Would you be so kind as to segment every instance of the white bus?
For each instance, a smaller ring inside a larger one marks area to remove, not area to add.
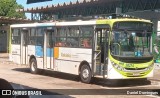
[[[120,19],[102,19],[83,21],[56,22],[50,23],[44,23],[22,24],[17,24],[11,25],[10,55],[10,60],[16,63],[29,65],[30,69],[32,73],[37,73],[40,69],[44,69],[73,74],[80,76],[82,82],[89,83],[94,76],[103,76],[103,78],[112,79],[124,79],[145,78],[153,76],[153,70],[154,64],[152,52],[152,23],[147,20],[137,19],[122,18]]]

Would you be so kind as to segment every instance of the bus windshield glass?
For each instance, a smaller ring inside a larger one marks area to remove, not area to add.
[[[150,57],[152,56],[151,49],[152,44],[151,37],[152,37],[151,30],[152,32],[151,28],[153,27],[149,27],[149,24],[146,25],[132,24],[130,21],[131,25],[130,27],[129,24],[130,23],[125,23],[129,25],[127,27],[126,25],[126,29],[123,23],[123,26],[120,26],[120,24],[117,28],[113,29],[112,35],[111,46],[111,54],[114,55],[124,57]],[[140,24],[142,24],[141,22]],[[141,27],[138,27],[139,26]],[[119,27],[121,28],[118,28]]]

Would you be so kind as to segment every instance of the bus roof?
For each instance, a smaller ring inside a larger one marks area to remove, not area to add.
[[[97,20],[96,24],[111,24],[115,22],[126,21],[136,21],[143,22],[152,23],[150,20],[140,19],[126,18],[120,18],[118,19],[101,19]]]
[[[56,22],[56,26],[68,26],[81,25],[95,25],[96,24],[96,20],[90,20],[86,21],[78,20],[77,21],[73,21],[65,22]]]
[[[83,20],[72,21],[58,22],[60,21],[53,22],[41,23],[37,23],[23,24],[17,24],[11,25],[12,28],[25,27],[40,27],[55,26],[67,26],[82,25],[88,25],[103,24],[113,24],[114,22],[123,21],[137,21],[142,22],[153,23],[148,20],[140,19],[135,19],[125,18],[121,18],[119,19],[99,19],[95,20],[81,21]]]
[[[92,20],[86,21],[78,20],[76,21],[70,21],[60,22],[58,21],[50,23],[49,22],[47,23],[37,23],[23,24],[17,24],[11,25],[12,28],[25,27],[41,27],[52,26],[56,26],[54,25],[59,26],[68,26],[81,25],[95,25],[96,24],[96,20]]]
[[[55,26],[55,22],[51,22],[53,23],[36,23],[22,24],[16,24],[10,26],[14,28],[25,27],[44,27],[51,26]]]

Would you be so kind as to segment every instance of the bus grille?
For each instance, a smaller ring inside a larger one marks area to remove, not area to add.
[[[132,73],[126,73],[126,76],[129,77],[140,77],[146,75],[145,72],[140,73],[139,75],[135,75]]]
[[[143,70],[147,68],[145,68],[124,68],[127,70]]]

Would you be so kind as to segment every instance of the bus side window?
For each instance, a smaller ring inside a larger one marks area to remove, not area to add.
[[[33,45],[37,44],[36,43],[36,38],[37,40],[36,33],[36,29],[35,28],[31,28],[30,32],[29,33],[29,40],[28,38],[29,42],[28,44]]]
[[[55,46],[60,47],[65,47],[67,45],[63,42],[57,42],[55,45]]]
[[[67,45],[69,47],[78,47],[78,38],[74,37],[70,38],[67,38],[66,46]]]
[[[91,48],[92,46],[92,37],[94,30],[93,26],[81,26],[80,41],[81,39],[80,43],[81,47],[86,48]]]
[[[43,44],[44,40],[44,29],[42,28],[38,28],[37,30],[36,39],[37,37],[36,41],[36,45],[41,46],[43,46],[44,42]]]
[[[68,28],[67,31],[67,38],[66,43],[67,47],[78,47],[79,45],[79,35],[80,31],[78,26],[73,26],[75,27],[70,26],[68,27],[66,28]]]
[[[55,46],[60,47],[65,47],[66,45],[66,38],[67,28],[65,27],[59,27],[55,30],[57,30],[55,33],[55,44],[54,42]]]
[[[88,38],[84,38],[86,39],[82,39],[81,42],[81,46],[85,48],[90,48],[91,47],[91,43]]]
[[[12,29],[12,44],[20,44],[21,42],[21,38],[20,29]]]

